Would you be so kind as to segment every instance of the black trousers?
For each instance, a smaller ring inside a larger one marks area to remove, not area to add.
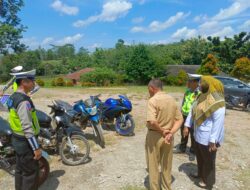
[[[216,178],[216,170],[215,166],[216,158],[216,151],[214,152],[209,152],[209,146],[207,146],[200,144],[196,142],[195,152],[196,154],[198,169],[198,175],[204,182],[209,188],[213,188],[211,187],[215,184]]]
[[[183,133],[185,121],[187,117],[188,116],[184,116],[183,114],[184,121],[181,127],[181,131],[180,129],[181,135],[181,139],[180,150],[184,152],[186,149],[189,137],[190,135],[191,140],[191,144],[190,151],[193,151],[194,153],[195,147],[194,132],[193,128],[189,128],[189,135],[185,137],[184,137]]]
[[[38,188],[38,184],[39,168],[38,161],[33,158],[34,156],[33,152],[27,140],[25,139],[21,139],[14,136],[12,138],[12,143],[14,148],[16,152],[16,161],[15,182],[15,189],[18,190],[37,190]]]

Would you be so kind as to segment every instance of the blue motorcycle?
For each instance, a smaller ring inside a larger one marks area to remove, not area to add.
[[[96,95],[98,96],[93,96],[95,104],[96,104],[100,113],[100,118],[103,124],[107,124],[110,123],[114,124],[114,119],[115,121],[115,129],[117,133],[124,136],[133,135],[134,133],[135,123],[133,117],[129,114],[132,110],[132,104],[130,100],[125,96],[121,95],[119,95],[119,99],[109,98],[104,102],[103,102],[99,99],[100,95]]]
[[[80,113],[80,116],[77,121],[81,128],[84,129],[87,127],[92,127],[95,136],[98,144],[103,148],[105,147],[105,142],[102,130],[102,127],[100,123],[100,119],[97,107],[95,104],[93,95],[90,98],[84,101],[82,100],[77,101],[73,106],[73,108],[76,112]]]

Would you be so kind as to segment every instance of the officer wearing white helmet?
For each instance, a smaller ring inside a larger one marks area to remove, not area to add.
[[[38,161],[41,157],[42,153],[37,141],[37,136],[40,132],[40,128],[36,114],[36,111],[33,103],[28,94],[30,92],[34,89],[35,85],[35,77],[36,69],[31,71],[25,72],[11,73],[11,75],[15,76],[15,81],[17,85],[17,91],[12,94],[9,99],[7,103],[8,108],[10,112],[9,120],[11,128],[13,132],[12,139],[12,143],[14,148],[16,152],[16,160],[15,183],[15,190],[34,190],[38,189],[38,176],[39,168]]]

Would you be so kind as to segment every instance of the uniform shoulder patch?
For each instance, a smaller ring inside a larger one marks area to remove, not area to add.
[[[29,112],[30,111],[32,110],[32,106],[31,106],[30,102],[26,101],[25,104],[26,102],[26,108]]]

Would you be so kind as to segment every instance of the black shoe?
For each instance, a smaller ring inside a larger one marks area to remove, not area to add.
[[[179,154],[183,154],[187,151],[179,148],[177,148],[173,150],[173,153]]]
[[[194,161],[195,159],[195,155],[191,153],[190,155],[189,153],[189,161]]]
[[[199,174],[195,174],[192,173],[188,175],[193,178],[198,179],[201,177],[197,175]]]
[[[191,147],[189,151],[191,154],[195,154],[195,150],[192,148]]]

